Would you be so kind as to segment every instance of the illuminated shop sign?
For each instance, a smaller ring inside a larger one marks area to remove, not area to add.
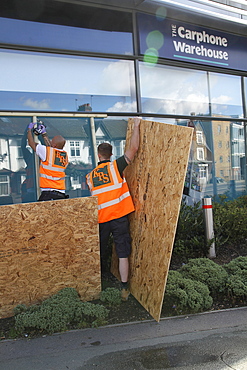
[[[143,14],[138,14],[138,18],[140,46],[140,52],[144,55],[144,59],[151,63],[156,61],[159,57],[163,58],[190,62],[193,63],[215,66],[246,71],[247,43],[247,38],[230,34],[226,34],[217,30],[202,27],[174,20],[157,18],[154,16]]]

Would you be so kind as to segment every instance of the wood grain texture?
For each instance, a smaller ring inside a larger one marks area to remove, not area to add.
[[[130,290],[134,296],[152,316],[155,320],[159,322],[172,251],[183,190],[193,129],[185,127],[141,120],[140,129],[140,147],[134,160],[126,169],[125,174],[136,209],[129,217],[132,242],[132,252],[130,258]],[[128,146],[133,126],[133,119],[129,119],[126,142],[126,146]],[[112,272],[118,277],[117,264],[115,255]]]
[[[97,298],[101,290],[100,259],[99,245],[97,199],[92,197],[61,200],[1,206],[0,211],[1,224],[0,229],[0,318],[12,316],[14,307],[22,303],[28,305],[37,303],[54,294],[64,287],[72,287],[76,289],[84,302]]]

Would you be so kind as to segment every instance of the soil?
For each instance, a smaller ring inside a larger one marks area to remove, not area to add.
[[[107,325],[149,320],[154,320],[151,316],[131,294],[127,302],[123,302],[119,305],[111,307],[106,307],[110,310],[108,318]],[[236,247],[221,248],[221,250],[213,260],[215,262],[220,265],[228,263],[232,260],[240,256],[247,256],[247,248],[245,244],[244,246]],[[11,338],[15,338],[14,323],[14,317],[0,319],[0,340]],[[105,272],[102,276],[102,288],[103,290],[108,287],[120,288],[120,282],[109,272]],[[237,307],[226,300],[219,302],[217,302],[213,305],[212,310],[216,310]],[[184,261],[181,262],[181,257],[172,256],[170,266],[170,270],[176,270],[181,267]],[[176,315],[175,313],[166,311],[162,309],[161,318]],[[98,301],[94,303],[103,303]]]

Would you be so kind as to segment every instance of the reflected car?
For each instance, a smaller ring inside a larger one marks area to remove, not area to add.
[[[219,177],[215,177],[216,184],[217,183],[225,183],[227,182],[223,179]],[[211,178],[209,182],[209,183],[213,183],[213,179]]]

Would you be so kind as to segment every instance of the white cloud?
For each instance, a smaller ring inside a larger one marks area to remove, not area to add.
[[[23,106],[34,109],[39,110],[39,109],[46,110],[50,109],[49,102],[47,99],[44,99],[40,101],[31,99],[32,98],[28,98],[28,99],[23,100],[22,105],[23,103]]]
[[[107,112],[135,112],[137,108],[136,106],[136,102],[129,103],[117,102],[111,107],[107,109]]]
[[[212,103],[219,104],[225,104],[229,103],[232,99],[230,96],[224,95],[220,95],[220,96],[212,98]]]

